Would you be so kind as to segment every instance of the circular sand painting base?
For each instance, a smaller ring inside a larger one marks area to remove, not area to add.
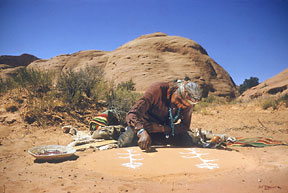
[[[227,171],[237,168],[243,168],[248,169],[257,163],[251,158],[244,157],[241,153],[234,151],[229,151],[213,149],[195,148],[183,148],[161,147],[155,148],[156,152],[147,153],[139,149],[139,147],[130,147],[128,148],[123,148],[101,151],[89,155],[89,160],[93,162],[93,165],[89,165],[85,164],[85,158],[81,159],[81,155],[78,164],[79,168],[96,171],[100,173],[110,174],[114,176],[118,176],[126,177],[124,176],[143,177],[154,177],[166,175],[185,175],[187,174],[192,175],[200,173],[213,173],[224,170]]]

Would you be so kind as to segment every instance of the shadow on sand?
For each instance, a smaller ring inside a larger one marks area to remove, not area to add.
[[[35,158],[34,163],[40,163],[38,164],[45,163],[60,163],[68,161],[74,161],[78,159],[79,157],[80,156],[73,155],[65,158],[57,159],[36,159]]]
[[[220,150],[229,151],[234,151],[239,152],[239,150],[230,148],[226,146],[226,147],[210,148],[205,148],[197,146],[181,146],[165,145],[152,145],[150,151],[142,150],[143,152],[148,153],[153,153],[158,152],[157,149],[166,148],[195,148],[210,149]]]

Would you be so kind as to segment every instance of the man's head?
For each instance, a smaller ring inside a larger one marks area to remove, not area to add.
[[[177,82],[178,86],[177,92],[180,94],[181,98],[185,100],[191,104],[191,105],[195,104],[201,100],[201,91],[197,83],[189,81],[179,81]]]
[[[194,105],[201,100],[201,91],[199,87],[195,82],[183,80],[179,80],[175,83],[177,84],[177,88],[175,92],[174,91],[174,96],[172,100],[179,106],[182,108],[183,108]]]

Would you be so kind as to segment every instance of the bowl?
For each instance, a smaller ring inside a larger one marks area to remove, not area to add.
[[[44,160],[51,160],[62,159],[67,158],[73,155],[76,151],[73,147],[64,146],[58,145],[44,145],[42,146],[31,148],[28,150],[28,152],[37,159]]]

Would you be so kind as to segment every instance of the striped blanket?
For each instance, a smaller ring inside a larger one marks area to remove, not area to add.
[[[99,127],[103,126],[107,126],[108,122],[108,111],[105,111],[105,112],[95,117],[90,121],[89,126],[90,127],[90,131],[94,131],[98,129]]]
[[[119,123],[118,116],[115,110],[106,110],[106,111],[100,114],[95,117],[93,117],[89,124],[90,130],[90,131],[94,131],[99,129],[100,127],[104,127],[110,125],[119,125]]]
[[[248,138],[238,137],[235,142],[229,142],[225,145],[229,146],[233,146],[248,147],[246,146],[255,147],[261,147],[270,146],[283,145],[287,145],[287,144],[277,140],[273,140],[272,138],[266,138],[262,137]]]

